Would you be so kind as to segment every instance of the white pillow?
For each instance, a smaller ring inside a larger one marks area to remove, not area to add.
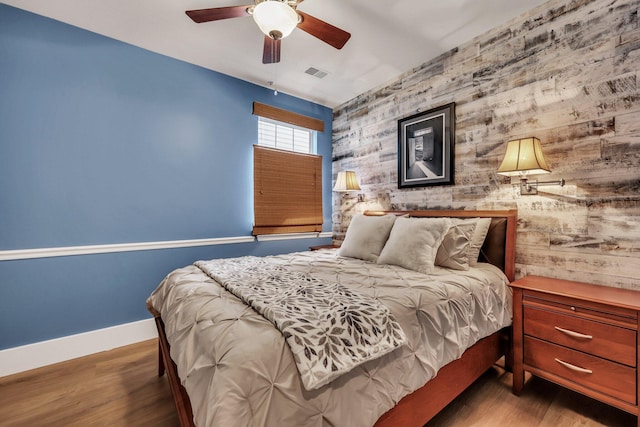
[[[458,224],[453,224],[445,235],[444,239],[438,249],[435,261],[435,265],[456,270],[469,270],[469,255],[470,243],[476,226],[476,222],[465,222]]]
[[[354,215],[348,228],[343,242],[338,253],[340,256],[356,258],[374,262],[376,261],[388,238],[391,230],[396,219],[396,215],[373,216],[369,216],[361,214]]]
[[[447,218],[407,218],[401,217],[396,220],[386,243],[377,261],[380,264],[394,264],[412,270],[427,274],[433,271],[435,258],[438,248],[451,225],[451,221]]]
[[[471,241],[469,255],[470,262],[470,266],[476,266],[477,264],[481,249],[483,245],[491,224],[491,218],[479,218]]]
[[[481,249],[491,224],[491,218],[471,218],[469,219],[453,219],[454,223],[459,225],[464,224],[475,223],[475,228],[471,240],[468,254],[469,260],[469,265],[472,267],[477,265],[478,260]]]

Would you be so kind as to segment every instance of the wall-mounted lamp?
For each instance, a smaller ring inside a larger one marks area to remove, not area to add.
[[[538,193],[537,186],[544,185],[557,185],[564,186],[566,180],[539,182],[536,180],[530,183],[527,178],[528,175],[542,174],[551,172],[544,158],[541,147],[540,140],[534,137],[508,141],[506,152],[503,161],[496,173],[507,176],[520,176],[520,190],[522,195],[534,195]]]
[[[355,171],[342,171],[337,174],[336,182],[334,186],[333,191],[340,192],[357,191],[361,190],[356,177]]]
[[[345,192],[360,191],[361,189],[356,176],[355,171],[342,171],[337,174],[336,182],[333,188],[333,191],[340,192]],[[359,193],[358,198],[358,202],[364,201],[364,195]]]

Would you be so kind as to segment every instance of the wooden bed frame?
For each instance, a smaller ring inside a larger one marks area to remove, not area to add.
[[[422,387],[399,401],[397,405],[386,413],[376,422],[375,427],[393,427],[401,426],[414,427],[423,426],[468,387],[499,359],[504,355],[507,367],[511,367],[510,330],[506,328],[481,340],[465,351],[461,357],[440,369],[437,375]],[[481,260],[495,265],[502,269],[511,282],[515,277],[515,249],[517,210],[440,210],[434,211],[420,210],[418,211],[368,211],[365,215],[408,214],[413,217],[447,217],[466,218],[485,217],[492,218],[492,223],[481,252]],[[170,346],[166,338],[164,326],[160,313],[149,307],[150,312],[154,315],[159,337],[158,375],[162,376],[166,371],[181,427],[195,426],[189,397],[181,383],[176,366],[170,356]]]

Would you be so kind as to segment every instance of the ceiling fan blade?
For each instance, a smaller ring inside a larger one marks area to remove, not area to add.
[[[298,10],[297,12],[302,18],[301,22],[296,26],[311,35],[329,44],[337,49],[340,49],[344,46],[351,36],[351,34],[343,30],[305,13]]]
[[[194,22],[199,23],[207,22],[231,18],[250,16],[247,10],[251,5],[245,6],[234,6],[214,8],[194,10],[190,10],[185,12]]]
[[[263,64],[267,64],[276,63],[280,62],[281,44],[281,39],[275,40],[267,36],[265,36],[263,52]]]

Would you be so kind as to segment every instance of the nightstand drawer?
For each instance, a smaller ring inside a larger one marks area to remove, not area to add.
[[[524,364],[550,374],[554,375],[613,397],[636,406],[636,369],[540,340],[524,336]]]
[[[636,367],[636,331],[611,324],[588,320],[581,317],[529,307],[525,305],[523,310],[524,314],[524,334],[575,349],[633,367]]]
[[[527,290],[523,292],[523,301],[524,305],[558,312],[591,320],[614,324],[634,330],[637,326],[637,312],[623,308],[598,303],[590,301],[578,300],[567,296],[547,294],[535,291]]]

